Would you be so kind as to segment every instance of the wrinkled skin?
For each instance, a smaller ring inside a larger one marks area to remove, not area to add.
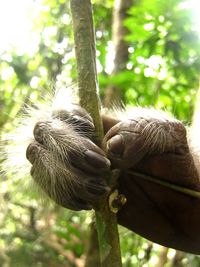
[[[35,140],[27,149],[27,158],[32,164],[31,174],[33,178],[46,193],[51,198],[60,205],[74,210],[91,209],[99,201],[109,193],[110,189],[105,177],[109,175],[111,169],[120,169],[119,186],[119,192],[126,196],[127,202],[118,213],[118,220],[120,224],[149,239],[162,245],[196,254],[200,254],[200,199],[193,197],[152,182],[147,181],[133,172],[143,173],[174,184],[198,191],[200,191],[199,176],[188,146],[185,127],[177,120],[146,118],[136,117],[131,120],[121,121],[104,115],[102,116],[105,133],[102,150],[91,141],[94,128],[91,117],[82,109],[78,108],[71,112],[61,110],[55,111],[52,115],[52,121],[56,119],[71,127],[74,125],[78,137],[80,131],[81,141],[76,148],[78,140],[65,141],[71,144],[60,151],[53,146],[61,146],[59,139],[53,143],[46,142],[44,131],[49,131],[51,122],[40,122],[35,126],[34,133]],[[64,129],[62,125],[59,129],[55,128],[51,137],[62,136],[62,140],[68,136],[68,129]],[[67,160],[58,153],[63,153],[67,149]],[[57,165],[68,171],[55,170]],[[69,183],[69,176],[73,178]],[[162,132],[162,136],[156,132]],[[51,168],[52,164],[56,166]]]

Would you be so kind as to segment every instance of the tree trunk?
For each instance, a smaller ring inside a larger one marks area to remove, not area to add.
[[[165,247],[161,247],[161,249],[159,253],[159,260],[155,267],[164,267],[167,262],[167,260],[168,248]]]
[[[97,232],[96,227],[94,223],[91,223],[91,227],[89,239],[88,244],[87,254],[86,257],[86,261],[84,266],[87,267],[96,267],[100,266],[99,248],[99,245],[97,236]]]
[[[124,26],[123,22],[127,17],[128,16],[127,12],[133,4],[133,0],[115,0],[114,5],[113,13],[112,34],[112,40],[114,47],[114,64],[112,72],[111,76],[112,75],[114,75],[122,71],[126,70],[126,66],[128,59],[129,56],[128,51],[128,44],[125,40],[125,37],[128,33],[128,29]],[[121,103],[123,99],[123,95],[119,88],[114,85],[110,85],[105,91],[104,104],[108,108],[114,105],[115,106],[121,105]]]
[[[182,262],[182,261],[184,257],[185,253],[180,251],[176,251],[176,253],[172,261],[172,262],[171,266],[174,267],[183,267],[184,265]]]

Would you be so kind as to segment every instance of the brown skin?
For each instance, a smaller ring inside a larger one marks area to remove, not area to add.
[[[93,144],[88,143],[88,137],[85,138],[85,146],[88,147],[88,151],[94,151],[98,154],[86,153],[80,159],[80,154],[72,153],[71,157],[72,161],[72,171],[77,174],[83,184],[78,186],[74,185],[72,196],[70,198],[62,190],[63,198],[52,197],[48,190],[44,187],[43,190],[60,205],[76,210],[83,209],[89,209],[95,205],[95,201],[105,196],[108,187],[102,178],[109,171],[110,167],[105,161],[105,152],[111,163],[111,168],[116,168],[121,170],[119,181],[119,191],[126,196],[127,202],[118,213],[118,220],[120,224],[149,239],[162,245],[196,254],[200,254],[200,199],[195,198],[168,188],[145,180],[133,174],[134,171],[149,175],[161,180],[166,181],[195,190],[200,191],[200,184],[198,174],[188,147],[185,128],[179,121],[169,121],[165,122],[157,120],[156,122],[155,132],[162,125],[166,135],[167,141],[165,147],[160,149],[161,144],[158,139],[154,138],[152,143],[146,142],[149,137],[145,129],[145,125],[153,120],[146,121],[138,128],[138,121],[132,120],[121,122],[106,116],[102,117],[106,135],[103,142],[104,152]],[[37,183],[40,178],[35,166],[36,159],[40,156],[38,146],[45,146],[37,130],[40,126],[37,125],[34,132],[37,143],[30,144],[27,150],[27,157],[33,165],[32,170],[32,175]],[[84,120],[85,114],[79,111],[80,121]],[[95,185],[95,191],[88,190],[88,185],[91,190],[91,183]],[[64,121],[61,115],[55,115]],[[87,118],[85,124],[87,126]]]
[[[127,197],[127,204],[118,212],[118,220],[120,224],[149,239],[162,245],[196,254],[200,254],[200,199],[178,192],[164,186],[147,181],[130,173],[135,171],[158,178],[159,179],[165,181],[198,191],[200,191],[200,184],[198,174],[188,147],[185,131],[184,127],[179,124],[175,124],[174,128],[177,135],[181,136],[182,140],[177,141],[173,150],[168,149],[161,153],[152,151],[149,156],[146,147],[141,148],[145,140],[139,136],[139,138],[134,136],[130,123],[127,128],[127,123],[118,123],[116,126],[112,127],[105,137],[104,143],[108,141],[110,137],[120,135],[114,141],[107,151],[108,157],[111,161],[114,167],[122,169],[119,184],[119,191]]]

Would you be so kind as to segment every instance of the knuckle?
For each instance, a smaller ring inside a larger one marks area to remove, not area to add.
[[[40,145],[37,142],[33,142],[29,144],[26,150],[26,157],[30,162],[32,164],[34,163],[35,159],[39,153],[41,149]]]

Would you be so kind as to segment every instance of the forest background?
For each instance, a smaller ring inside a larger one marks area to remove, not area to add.
[[[109,108],[114,105],[139,106],[151,106],[165,110],[188,125],[192,125],[196,130],[199,126],[193,115],[198,118],[199,95],[198,91],[200,67],[200,22],[198,25],[198,1],[166,0],[93,0],[93,7],[95,24],[97,53],[96,53],[100,95],[103,105]],[[77,79],[70,7],[68,0],[12,0],[0,1],[0,33],[2,37],[0,48],[0,138],[15,128],[16,118],[21,112],[25,104],[33,105],[52,92],[56,88],[67,90],[66,87],[76,87]],[[62,267],[94,267],[88,263],[89,233],[92,217],[90,212],[74,212],[63,209],[51,203],[47,205],[41,202],[39,196],[23,185],[28,183],[30,177],[20,177],[0,171],[0,266],[5,267]],[[159,246],[119,226],[123,267],[163,267],[200,266],[200,257]],[[0,161],[4,160],[1,156]]]

